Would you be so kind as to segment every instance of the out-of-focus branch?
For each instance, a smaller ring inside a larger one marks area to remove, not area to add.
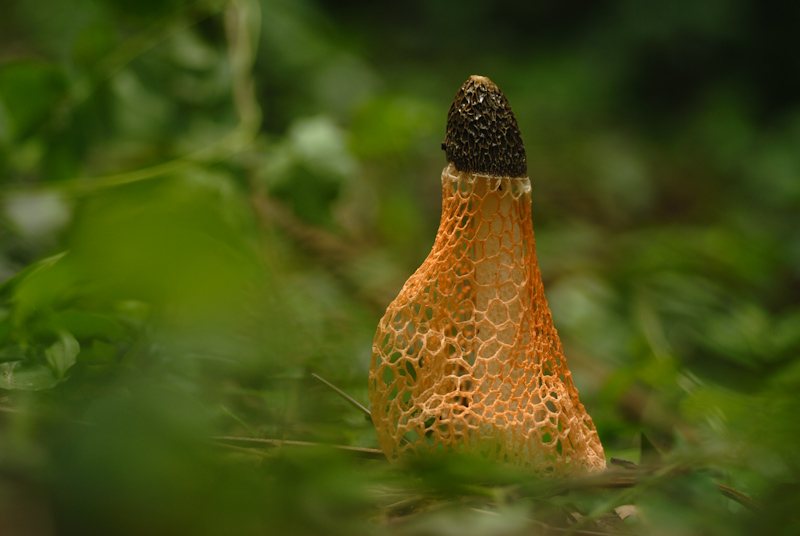
[[[7,190],[52,188],[75,195],[164,176],[198,164],[215,163],[247,150],[252,144],[260,128],[261,109],[255,97],[252,69],[259,36],[260,22],[260,8],[257,0],[230,0],[224,13],[232,79],[231,96],[238,119],[238,124],[233,130],[213,143],[175,159],[151,166],[125,172],[93,177],[80,177],[55,184],[15,185],[3,188]],[[134,52],[143,53],[164,38],[161,34],[159,40],[151,36],[144,40],[145,44],[119,54],[121,59],[113,60],[108,68],[112,74],[130,61]],[[203,19],[198,19],[178,28],[185,30]]]

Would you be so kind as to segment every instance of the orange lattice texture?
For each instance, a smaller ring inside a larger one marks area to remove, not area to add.
[[[499,177],[458,171],[452,163],[442,173],[443,205],[440,226],[431,254],[406,283],[381,320],[374,340],[370,379],[370,398],[372,415],[382,449],[390,460],[400,460],[410,453],[468,452],[502,460],[541,475],[564,475],[604,469],[604,452],[593,423],[578,398],[545,297],[534,247],[534,237],[530,214],[530,183],[527,177]]]

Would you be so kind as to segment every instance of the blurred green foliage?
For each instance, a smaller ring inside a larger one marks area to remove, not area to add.
[[[800,420],[800,69],[795,4],[789,1],[520,3],[463,1],[383,3],[270,0],[72,1],[10,0],[0,21],[0,508],[5,533],[220,534],[502,534],[535,533],[582,518],[575,530],[605,530],[602,516],[615,506],[637,504],[637,513],[612,530],[651,534],[796,534],[800,529]],[[365,402],[372,335],[383,309],[430,250],[438,223],[444,122],[451,98],[469,74],[486,74],[501,86],[516,111],[527,147],[538,252],[550,304],[582,400],[595,421],[608,455],[646,462],[654,443],[666,468],[628,490],[532,481],[471,459],[399,469],[328,448],[243,441],[264,438],[375,448],[372,424],[309,373],[316,372]],[[717,492],[716,484],[730,485],[763,503],[763,511],[751,512]]]

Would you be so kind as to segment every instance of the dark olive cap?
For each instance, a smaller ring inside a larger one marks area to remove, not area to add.
[[[473,74],[460,88],[453,101],[448,114],[446,136],[443,145],[447,159],[460,171],[502,176],[520,177],[527,176],[527,164],[525,151],[518,124],[509,104],[503,93],[489,78]]]

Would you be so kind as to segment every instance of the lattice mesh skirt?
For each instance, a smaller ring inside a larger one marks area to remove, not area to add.
[[[528,178],[497,177],[460,172],[450,163],[442,173],[443,199],[442,218],[433,250],[419,269],[408,280],[381,320],[374,341],[370,377],[371,411],[382,449],[390,460],[399,460],[412,453],[470,452],[521,466],[535,474],[556,475],[580,473],[605,468],[604,452],[593,423],[578,398],[545,297],[536,257],[530,211],[530,183]]]

